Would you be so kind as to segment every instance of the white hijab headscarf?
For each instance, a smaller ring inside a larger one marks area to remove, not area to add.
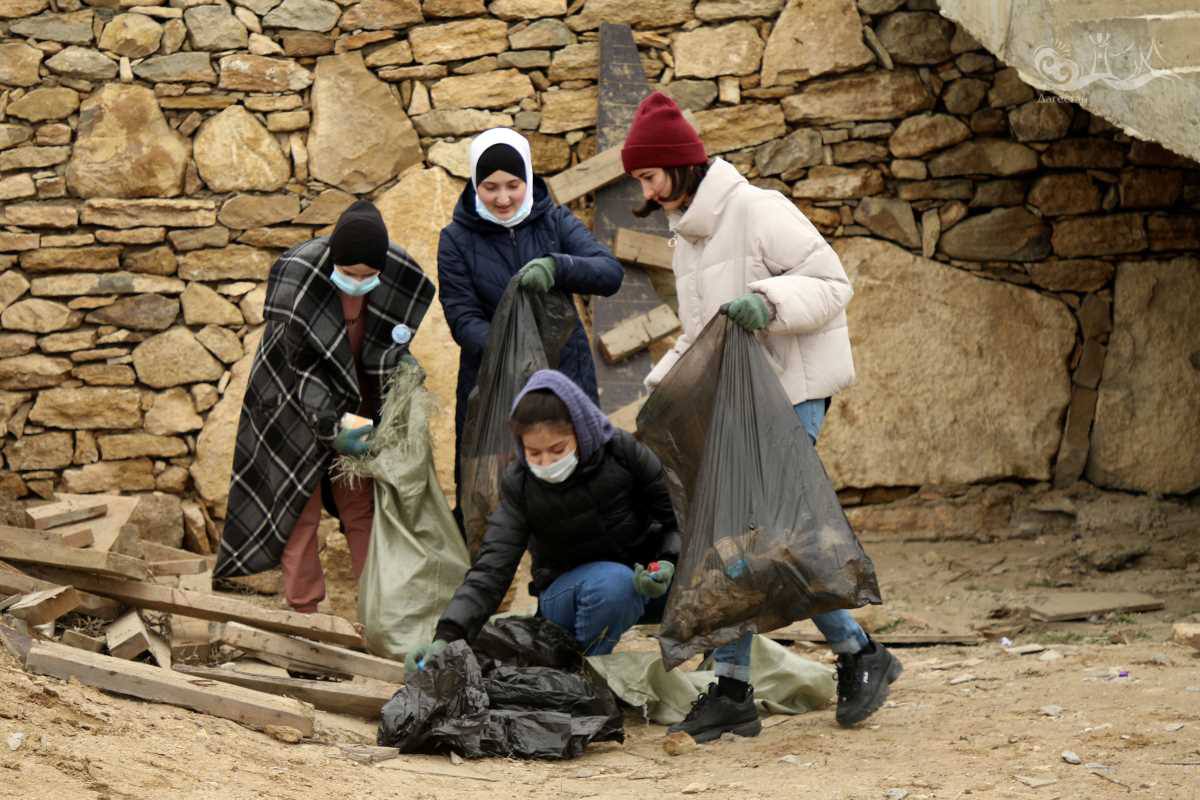
[[[524,178],[527,188],[524,200],[518,210],[508,219],[500,219],[491,213],[476,192],[476,211],[481,218],[507,228],[515,227],[527,218],[532,210],[534,196],[531,149],[527,139],[515,131],[505,128],[493,128],[482,133],[475,137],[470,146],[469,152],[472,187],[477,191],[476,166],[481,156],[491,147],[498,144],[505,144],[514,148],[521,157],[524,164]]]

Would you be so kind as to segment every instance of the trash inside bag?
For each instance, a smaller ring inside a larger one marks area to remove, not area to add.
[[[380,423],[372,437],[370,453],[361,457],[343,457],[337,464],[338,476],[373,478],[374,512],[369,553],[359,582],[358,615],[372,654],[401,660],[411,648],[433,639],[437,621],[469,569],[469,557],[448,503],[437,481],[429,432],[430,397],[423,386],[424,372],[415,364],[402,362],[390,379],[385,394]]]
[[[579,321],[571,296],[562,292],[523,292],[514,276],[502,297],[493,317],[476,385],[469,397],[462,444],[459,452],[461,481],[460,494],[468,548],[473,556],[478,552],[491,513],[498,507],[501,477],[513,456],[514,440],[508,423],[513,402],[532,374],[540,369],[557,368],[561,351]]]
[[[817,614],[881,602],[873,565],[850,527],[832,485],[761,344],[752,336],[718,313],[647,400],[636,420],[640,438],[664,461],[672,500],[683,534],[683,550],[667,605],[659,638],[666,668],[671,669],[692,656],[735,640],[745,633],[768,632]]]
[[[493,660],[493,655],[474,652],[464,641],[452,642],[432,664],[412,676],[383,708],[377,743],[398,748],[404,753],[433,753],[452,750],[466,757],[512,757],[532,759],[567,759],[579,756],[590,742],[624,741],[623,719],[615,697],[599,674],[584,663],[576,647],[569,668],[505,665]],[[496,636],[492,623],[485,627],[479,638],[489,635],[492,641],[513,642],[515,630],[521,629],[520,638],[540,647],[535,636],[545,634],[554,639],[570,636],[540,618],[509,618],[497,621],[505,623],[506,632]],[[566,654],[563,650],[554,648],[541,654],[522,654],[517,661],[546,661],[551,653]]]

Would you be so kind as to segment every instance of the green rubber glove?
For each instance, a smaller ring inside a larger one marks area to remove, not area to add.
[[[553,257],[546,256],[532,260],[523,267],[518,274],[521,288],[529,291],[548,292],[553,288],[556,263]]]
[[[731,320],[748,332],[754,332],[766,328],[770,321],[771,315],[767,302],[763,296],[754,292],[750,292],[741,296],[728,304],[726,313]]]
[[[335,450],[341,455],[360,456],[366,454],[369,449],[368,440],[374,429],[372,424],[356,428],[340,428],[334,439],[333,445]]]
[[[419,646],[407,654],[405,661],[405,674],[412,674],[423,670],[445,650],[449,643],[444,640],[436,640],[428,644]]]
[[[675,569],[673,564],[668,561],[659,561],[651,564],[649,570],[639,564],[635,565],[633,579],[634,589],[638,594],[651,599],[658,598],[667,593],[674,576]]]

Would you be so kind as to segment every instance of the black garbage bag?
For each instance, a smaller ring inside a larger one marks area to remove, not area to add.
[[[873,565],[850,527],[832,485],[761,344],[719,313],[648,399],[637,417],[638,436],[664,461],[670,492],[683,536],[683,549],[659,636],[665,665],[670,669],[694,655],[735,640],[745,633],[764,633],[823,612],[881,602]]]
[[[463,641],[452,643],[426,670],[413,675],[383,708],[377,740],[380,745],[397,747],[404,753],[435,753],[451,750],[471,759],[490,756],[538,759],[564,759],[578,757],[589,743],[597,741],[624,741],[623,718],[614,696],[600,675],[584,665],[576,649],[574,665],[564,669],[542,666],[524,667],[499,664],[488,655],[482,669],[474,651]],[[511,641],[517,638],[532,642],[535,651],[541,648],[539,640],[529,638],[544,632],[552,642],[560,638],[551,624],[538,618],[505,618],[502,633],[491,632],[492,641]],[[546,661],[548,654],[567,652],[555,645],[539,656]],[[538,655],[518,654],[525,663],[538,659]]]
[[[513,456],[514,442],[508,423],[514,399],[533,373],[541,369],[557,368],[561,351],[579,321],[571,296],[562,292],[531,292],[521,290],[514,276],[502,297],[491,322],[487,343],[475,387],[470,394],[460,453],[460,495],[468,548],[473,558],[478,553],[490,514],[499,506],[500,479]]]
[[[584,663],[582,651],[572,635],[560,626],[542,617],[501,617],[485,625],[471,645],[477,655],[503,664],[520,667],[547,667],[561,670],[578,671]]]

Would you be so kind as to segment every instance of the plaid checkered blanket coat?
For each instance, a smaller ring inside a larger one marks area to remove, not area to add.
[[[265,308],[266,328],[253,364],[239,420],[226,522],[214,575],[226,577],[258,573],[276,567],[297,518],[314,490],[318,490],[335,454],[331,444],[341,415],[359,409],[361,398],[340,300],[329,276],[332,269],[327,236],[295,246],[279,258],[270,270]],[[380,397],[387,379],[408,349],[393,342],[392,329],[401,322],[416,331],[435,295],[435,286],[403,249],[393,243],[389,248],[387,268],[380,273],[381,283],[368,297],[365,335],[361,354],[367,374],[380,381]]]

